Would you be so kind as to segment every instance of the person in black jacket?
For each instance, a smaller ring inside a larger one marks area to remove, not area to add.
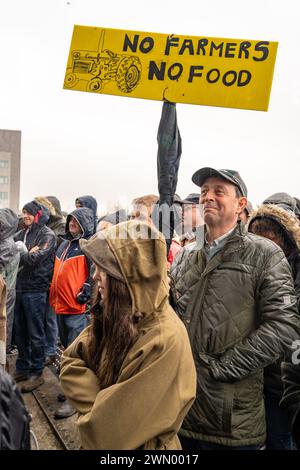
[[[21,256],[19,271],[17,278],[15,313],[16,341],[19,353],[16,363],[15,381],[26,381],[21,388],[21,392],[29,392],[41,385],[44,381],[42,374],[44,369],[45,353],[45,333],[44,326],[47,294],[52,276],[56,243],[53,231],[45,225],[49,218],[49,210],[36,201],[31,201],[22,208],[24,228],[15,235],[14,239],[25,243],[28,251]]]
[[[295,341],[294,350],[291,356],[291,360],[289,361],[282,362],[281,367],[284,390],[283,396],[280,405],[284,410],[286,410],[290,418],[290,424],[294,441],[298,450],[300,450],[300,341]]]
[[[57,248],[62,243],[65,232],[65,226],[66,222],[62,213],[60,201],[54,196],[39,196],[34,198],[38,203],[49,209],[50,213],[49,219],[47,225],[54,233],[56,237],[56,242]],[[45,365],[50,365],[56,361],[56,353],[58,333],[58,326],[55,312],[50,305],[49,298],[49,292],[48,292],[46,305],[45,324],[45,341],[46,339],[45,348],[46,348],[45,355],[46,353]]]
[[[278,203],[274,204],[267,201],[275,199],[269,199],[256,210],[252,213],[248,228],[249,231],[256,234],[270,239],[280,247],[284,253],[290,266],[293,277],[299,312],[300,308],[300,229],[297,218],[292,210],[292,206],[288,205],[289,200],[286,196],[282,205]],[[274,363],[265,368],[264,375],[264,391],[266,414],[267,432],[266,449],[289,450],[293,449],[292,431],[289,413],[283,408],[279,406],[283,391],[283,387],[280,367],[283,357],[281,357]],[[280,195],[285,195],[285,193],[277,193]]]

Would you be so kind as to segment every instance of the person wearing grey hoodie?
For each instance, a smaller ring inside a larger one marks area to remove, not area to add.
[[[12,346],[12,336],[14,317],[14,308],[16,296],[16,282],[20,257],[17,245],[13,239],[18,226],[18,217],[10,208],[0,209],[0,273],[5,281],[7,293],[6,302],[6,327],[7,331],[6,336],[6,352],[9,353]]]

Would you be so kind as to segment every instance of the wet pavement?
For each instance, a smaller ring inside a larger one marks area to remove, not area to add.
[[[45,383],[32,392],[22,394],[26,406],[29,412],[32,416],[31,429],[33,433],[31,440],[32,450],[60,450],[67,449],[74,450],[79,449],[80,445],[79,436],[76,425],[77,413],[68,418],[56,420],[54,416],[55,411],[63,404],[57,401],[58,394],[62,393],[58,377],[53,368],[45,367],[43,374]],[[17,356],[8,356],[9,373],[13,376],[15,369],[15,363]],[[22,382],[18,384],[19,389],[25,382]]]
[[[35,436],[31,436],[31,450],[63,450],[63,447],[53,432],[53,430],[43,412],[39,406],[37,402],[32,393],[22,394],[26,406],[32,416],[31,429]]]

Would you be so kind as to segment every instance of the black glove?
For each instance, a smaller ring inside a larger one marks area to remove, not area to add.
[[[78,304],[82,305],[86,303],[90,298],[90,290],[91,292],[90,284],[86,283],[85,283],[82,288],[77,295],[77,300]]]

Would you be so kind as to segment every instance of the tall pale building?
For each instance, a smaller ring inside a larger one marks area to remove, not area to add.
[[[20,166],[21,144],[21,131],[9,130],[0,130],[0,208],[8,207],[17,212],[19,207],[20,179]]]

